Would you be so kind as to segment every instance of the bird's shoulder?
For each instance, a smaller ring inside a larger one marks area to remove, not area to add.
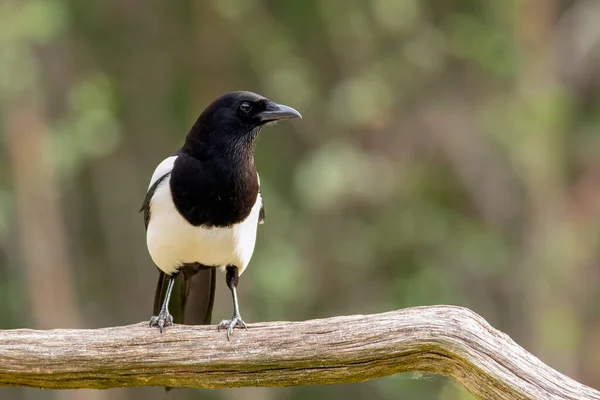
[[[150,180],[149,186],[139,212],[144,212],[144,222],[147,230],[151,216],[151,204],[152,198],[157,189],[172,172],[176,160],[178,156],[174,155],[167,158],[160,163],[155,170]]]

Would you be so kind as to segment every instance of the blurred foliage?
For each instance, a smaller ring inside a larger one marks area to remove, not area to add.
[[[446,303],[468,306],[555,368],[591,386],[600,387],[600,267],[600,117],[599,86],[600,6],[592,0],[475,1],[471,0],[234,1],[46,0],[0,0],[0,327],[46,326],[38,316],[48,315],[56,327],[124,325],[150,317],[156,273],[145,248],[144,229],[138,209],[155,165],[178,148],[200,111],[215,97],[230,90],[251,90],[301,110],[304,120],[265,129],[255,151],[267,213],[267,224],[260,226],[255,255],[240,284],[241,308],[246,320],[297,320],[343,314],[380,312],[407,306]],[[413,374],[342,386],[172,392],[178,398],[407,398],[457,400],[471,397],[448,379]],[[0,389],[2,399],[38,399],[62,395],[30,390]],[[111,398],[163,398],[160,389],[110,390]],[[230,312],[230,301],[222,281],[217,294],[215,321]],[[42,292],[71,294],[56,304],[35,300]],[[83,398],[102,397],[95,391],[63,395]],[[66,320],[58,312],[66,307],[74,319]],[[49,280],[35,281],[42,272]]]

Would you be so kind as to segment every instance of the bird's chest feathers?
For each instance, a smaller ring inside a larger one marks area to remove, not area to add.
[[[191,225],[209,227],[228,227],[245,220],[250,213],[256,202],[259,189],[257,174],[253,164],[239,166],[203,165],[190,158],[179,157],[175,163],[171,176],[170,185],[174,203],[178,211]]]

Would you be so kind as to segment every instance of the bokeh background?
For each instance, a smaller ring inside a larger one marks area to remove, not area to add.
[[[252,90],[300,110],[304,119],[264,129],[255,154],[268,216],[260,228],[255,255],[240,284],[241,311],[247,321],[296,320],[347,314],[382,312],[409,306],[445,303],[470,307],[551,366],[588,385],[600,387],[600,4],[595,0],[300,0],[188,1],[131,0],[0,0],[0,328],[101,327],[133,323],[150,318],[157,273],[146,250],[142,216],[137,213],[155,165],[179,147],[200,111],[217,96],[232,90]],[[170,399],[471,399],[456,383],[442,377],[405,374],[354,385],[220,390],[173,390]],[[2,400],[73,399],[165,399],[162,388],[56,392],[0,387]],[[221,275],[213,319],[229,318],[232,306]]]

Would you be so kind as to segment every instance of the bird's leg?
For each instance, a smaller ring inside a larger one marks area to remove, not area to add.
[[[237,327],[247,329],[245,322],[242,320],[240,315],[236,290],[239,280],[239,275],[238,268],[234,266],[227,266],[226,271],[226,281],[227,285],[231,291],[233,300],[233,316],[231,320],[222,320],[218,326],[218,331],[222,328],[227,328],[227,339],[229,340],[231,334],[236,326]]]
[[[162,334],[163,328],[173,324],[173,317],[169,314],[168,307],[173,287],[177,273],[168,276],[168,284],[164,300],[160,311],[158,316],[152,316],[149,326],[152,327],[157,326]]]

